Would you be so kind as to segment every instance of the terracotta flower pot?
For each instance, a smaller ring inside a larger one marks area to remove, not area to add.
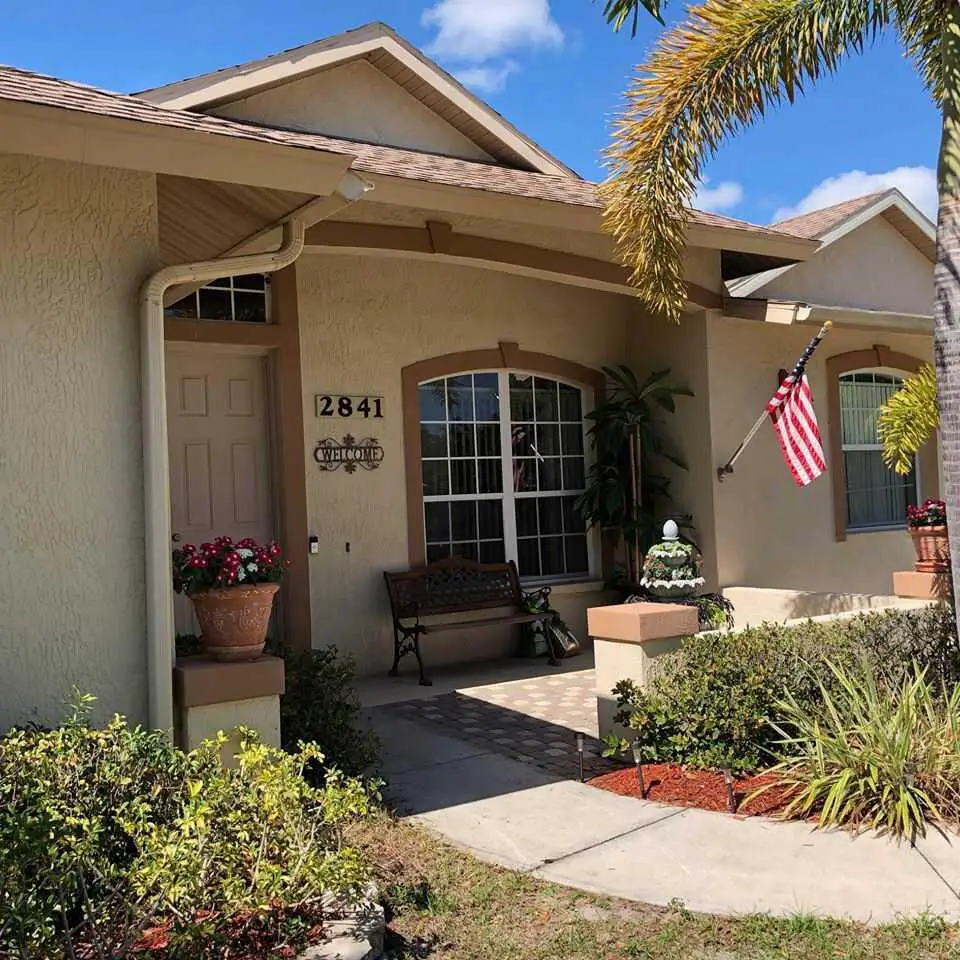
[[[948,572],[950,568],[950,558],[949,543],[946,526],[909,527],[916,556],[915,568],[917,572],[932,573],[941,573]]]
[[[203,650],[210,659],[224,662],[254,660],[263,653],[274,598],[280,586],[275,582],[245,587],[241,586],[208,590],[191,595],[200,627]]]

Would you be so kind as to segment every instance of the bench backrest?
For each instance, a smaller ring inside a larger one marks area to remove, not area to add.
[[[435,562],[419,569],[398,573],[384,572],[394,618],[398,619],[424,615],[464,612],[481,609],[522,605],[522,596],[517,569],[513,561],[505,563],[481,564],[464,558],[451,558]]]

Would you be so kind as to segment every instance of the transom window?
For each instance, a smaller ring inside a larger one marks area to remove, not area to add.
[[[585,487],[583,399],[580,387],[535,375],[504,371],[484,371],[441,378],[419,384],[420,424],[427,562],[457,555],[487,563],[514,559],[523,578],[564,578],[589,574],[590,552],[585,522],[576,515],[574,503]]]
[[[916,462],[910,475],[901,476],[886,466],[882,458],[882,449],[877,430],[877,420],[880,408],[902,384],[902,377],[872,370],[863,370],[840,375],[839,382],[843,457],[846,489],[847,528],[852,531],[904,525],[907,505],[917,503]]]
[[[240,322],[265,323],[270,321],[269,277],[262,274],[252,274],[217,279],[167,308],[164,313],[167,317]]]

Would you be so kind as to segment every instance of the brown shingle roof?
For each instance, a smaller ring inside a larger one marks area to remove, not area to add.
[[[415,180],[579,206],[600,208],[596,184],[571,177],[549,175],[426,153],[244,123],[198,113],[161,107],[142,99],[7,66],[0,66],[0,100],[19,102],[207,134],[320,151],[354,157],[352,169],[358,172]],[[796,235],[795,231],[764,227],[715,214],[692,210],[689,221],[699,224],[753,232],[771,236]]]
[[[817,240],[844,221],[891,191],[887,190],[872,193],[780,221],[772,225],[777,230],[783,230],[792,234]]]

